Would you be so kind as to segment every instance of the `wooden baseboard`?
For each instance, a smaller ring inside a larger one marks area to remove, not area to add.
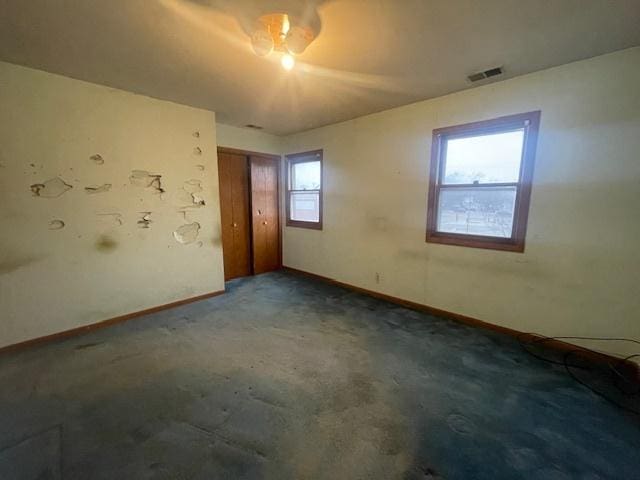
[[[381,293],[352,285],[327,277],[300,270],[291,267],[283,266],[284,270],[321,281],[342,287],[357,292],[415,310],[427,313],[436,316],[452,319],[465,324],[492,330],[514,336],[522,335],[523,333],[509,328],[496,325],[474,318],[440,309],[426,305]]]
[[[184,299],[166,304],[127,314],[95,323],[59,332],[49,335],[28,340],[0,348],[0,354],[8,353],[17,351],[67,338],[78,336],[100,329],[104,328],[136,318],[142,316],[169,309],[194,302],[214,297],[226,292],[222,290]]]
[[[619,358],[609,354],[596,352],[564,341],[553,339],[547,339],[543,336],[537,334],[523,332],[497,325],[471,317],[444,310],[377,292],[352,285],[327,277],[289,267],[283,266],[284,270],[303,276],[335,285],[357,292],[414,310],[449,319],[471,326],[491,330],[517,338],[524,343],[535,343],[544,340],[544,346],[562,353],[580,351],[581,355],[592,361],[599,363],[621,362],[635,373],[640,383],[640,367],[637,363]]]

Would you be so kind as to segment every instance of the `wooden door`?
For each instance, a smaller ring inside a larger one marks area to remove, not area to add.
[[[280,269],[280,241],[278,180],[279,176],[279,163],[277,159],[252,155],[250,157],[251,173],[252,229],[253,247],[253,268],[255,274]]]
[[[251,242],[249,217],[250,213],[248,168],[246,156],[238,154],[218,152],[218,168],[219,178],[222,239],[225,280],[252,274],[251,267]]]

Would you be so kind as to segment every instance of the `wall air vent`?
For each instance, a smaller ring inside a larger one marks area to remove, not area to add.
[[[484,73],[480,72],[481,73],[475,73],[471,75],[468,76],[468,80],[472,82],[480,81],[481,80],[486,78],[486,76]]]
[[[467,77],[470,82],[475,82],[492,77],[498,76],[504,73],[502,67],[496,67],[483,71],[472,74]]]

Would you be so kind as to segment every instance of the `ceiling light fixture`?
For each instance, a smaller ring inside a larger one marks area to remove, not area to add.
[[[294,55],[302,54],[318,33],[314,28],[297,21],[285,13],[274,13],[260,16],[256,22],[255,27],[251,35],[251,43],[254,51],[258,56],[265,57],[275,51],[283,53],[280,62],[285,71],[291,70],[295,64]]]

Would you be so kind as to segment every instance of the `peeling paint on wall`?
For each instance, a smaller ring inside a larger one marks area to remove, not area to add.
[[[42,183],[33,184],[30,187],[34,197],[55,198],[60,196],[73,187],[65,182],[59,177],[55,177]]]
[[[143,216],[137,222],[138,226],[141,228],[150,228],[150,223],[151,225],[152,221],[150,218],[150,216],[152,212],[141,212],[139,213]]]
[[[104,160],[102,156],[99,154],[95,154],[91,156],[90,155],[90,160],[91,160],[97,165],[102,165],[104,164]]]
[[[0,62],[0,189],[0,216],[3,222],[0,237],[0,347],[87,324],[87,319],[113,318],[131,311],[130,301],[118,297],[123,290],[138,292],[143,307],[176,301],[190,288],[195,294],[224,289],[222,250],[208,247],[212,229],[219,227],[216,162],[215,155],[215,118],[213,113],[83,82],[56,75]],[[61,121],[59,106],[73,97],[73,114]],[[187,243],[197,232],[197,239],[186,245],[174,238],[177,227],[194,222],[200,223],[177,235]],[[55,299],[56,311],[42,307],[47,298]],[[188,196],[184,204],[176,202],[178,190]],[[153,261],[171,275],[158,275]],[[122,119],[136,131],[123,131]],[[57,275],[65,276],[65,282],[50,282]],[[183,183],[191,179],[199,179],[201,186]],[[202,156],[193,155],[195,146],[202,150]],[[201,239],[205,245],[200,250],[196,245]],[[131,276],[132,267],[141,271]],[[38,294],[44,301],[33,301]],[[202,163],[204,171],[194,167]],[[206,206],[195,205],[205,200]]]
[[[198,208],[203,206],[206,204],[203,198],[196,194],[203,191],[200,180],[191,179],[185,182],[182,188],[177,191],[177,202],[184,208]]]
[[[49,230],[59,230],[65,227],[65,225],[64,221],[57,219],[49,221]]]
[[[196,155],[200,155],[204,152],[203,151],[200,147],[195,147],[194,150],[194,154]]]
[[[177,228],[173,233],[175,239],[180,243],[184,244],[188,244],[193,243],[197,238],[199,233],[200,227],[200,223],[194,222],[189,224],[185,224]]]
[[[196,169],[200,170],[198,171],[203,171],[205,170],[205,166],[201,164],[197,164],[196,166],[195,164]]]
[[[166,192],[162,187],[161,182],[161,175],[156,174],[152,174],[147,171],[137,170],[133,170],[129,178],[132,185],[133,185],[154,190],[154,193],[159,194]]]
[[[85,187],[84,191],[88,194],[93,194],[102,193],[106,192],[110,190],[112,186],[112,184],[102,184],[104,185]]]

